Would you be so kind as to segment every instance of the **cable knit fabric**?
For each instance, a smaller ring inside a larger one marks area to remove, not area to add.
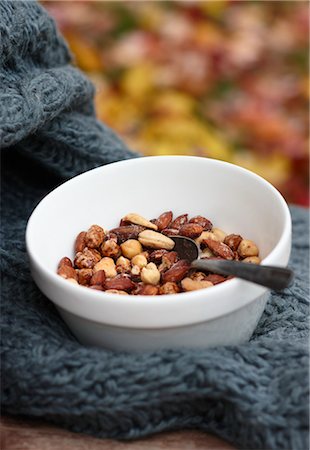
[[[34,207],[45,194],[67,178],[99,165],[126,158],[136,157],[111,130],[94,119],[93,87],[83,74],[70,65],[70,53],[44,9],[34,2],[5,2],[0,3],[0,77],[0,115],[2,167],[2,227],[1,231],[2,305],[1,321],[2,389],[1,397],[3,412],[36,416],[72,430],[102,437],[133,439],[160,431],[193,428],[216,434],[243,449],[308,450],[308,311],[308,210],[292,206],[293,228],[293,245],[290,265],[297,273],[293,286],[280,294],[273,292],[251,341],[243,345],[200,350],[170,350],[139,354],[129,354],[82,346],[71,334],[51,303],[40,292],[31,279],[25,248],[24,235],[27,221]]]

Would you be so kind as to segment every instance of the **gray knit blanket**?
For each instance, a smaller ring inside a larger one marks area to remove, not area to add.
[[[37,416],[72,430],[101,437],[132,439],[165,430],[198,429],[213,433],[243,449],[308,450],[308,311],[308,210],[292,206],[293,226],[293,244],[290,265],[297,273],[293,286],[280,294],[273,292],[251,341],[243,345],[200,350],[170,350],[141,354],[128,354],[83,346],[74,338],[59,316],[51,302],[44,297],[32,281],[25,249],[24,233],[28,218],[38,201],[55,186],[72,176],[97,166],[126,158],[136,157],[110,129],[95,119],[93,104],[93,88],[87,77],[70,65],[71,57],[66,45],[43,8],[34,2],[0,2],[0,135],[2,162],[1,259],[2,281],[1,348],[2,366],[1,400],[3,413]]]

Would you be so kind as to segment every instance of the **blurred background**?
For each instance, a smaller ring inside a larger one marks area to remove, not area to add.
[[[308,1],[116,1],[83,1],[41,1],[43,5],[55,19],[68,42],[77,64],[94,81],[96,88],[96,108],[98,117],[120,134],[129,147],[146,155],[181,154],[196,155],[222,159],[245,167],[261,175],[275,185],[289,202],[309,206],[309,135],[308,131],[309,73],[309,5]]]

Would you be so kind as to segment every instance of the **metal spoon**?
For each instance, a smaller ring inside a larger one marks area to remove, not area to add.
[[[203,271],[208,271],[223,275],[233,275],[251,282],[276,290],[280,290],[284,289],[290,285],[293,279],[294,275],[293,271],[288,268],[260,265],[227,260],[199,258],[199,249],[195,241],[187,237],[179,236],[168,236],[176,242],[174,249],[179,255],[181,259],[185,259],[191,262],[191,267]]]

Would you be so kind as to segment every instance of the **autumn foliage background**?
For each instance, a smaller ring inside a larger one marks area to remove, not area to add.
[[[184,154],[212,157],[235,163],[250,169],[266,178],[280,190],[288,202],[309,206],[308,100],[309,2],[303,1],[218,1],[41,1],[55,19],[76,58],[76,63],[96,84],[96,106],[98,117],[118,132],[130,147],[147,155]]]

